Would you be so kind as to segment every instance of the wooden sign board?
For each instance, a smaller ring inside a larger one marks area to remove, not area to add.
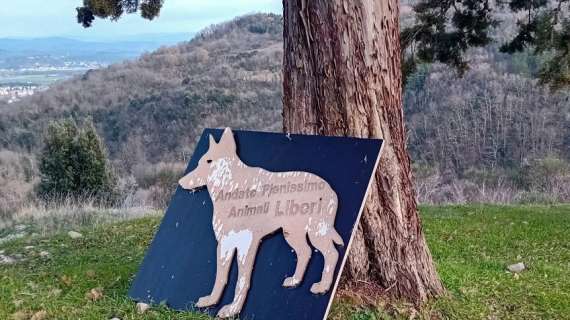
[[[374,174],[382,144],[381,140],[280,134],[255,132],[207,129],[203,134],[192,158],[145,258],[129,294],[134,300],[149,303],[163,303],[177,310],[201,310],[222,318],[238,316],[243,319],[324,319],[329,309],[348,250],[362,210],[371,178]]]

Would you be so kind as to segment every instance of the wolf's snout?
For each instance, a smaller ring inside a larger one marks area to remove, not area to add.
[[[185,177],[181,178],[178,182],[178,183],[182,188],[186,189],[190,189],[189,182],[188,184],[188,179]]]

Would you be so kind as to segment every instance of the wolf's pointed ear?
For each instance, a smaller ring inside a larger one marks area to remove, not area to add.
[[[211,148],[217,144],[214,138],[210,133],[209,135],[209,148]]]
[[[220,140],[219,145],[223,150],[227,150],[229,152],[236,153],[236,145],[233,133],[231,129],[229,128],[225,128],[225,129]]]

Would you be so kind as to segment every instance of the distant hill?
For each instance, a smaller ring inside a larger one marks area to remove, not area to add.
[[[30,86],[43,88],[49,86],[55,82],[68,79],[76,75],[81,74],[91,69],[97,69],[115,63],[137,58],[143,54],[154,51],[163,46],[172,45],[191,39],[192,35],[179,33],[171,34],[156,33],[158,34],[134,35],[99,39],[95,41],[78,40],[69,38],[55,37],[30,39],[26,38],[0,38],[0,90],[8,90],[14,86]],[[13,101],[17,98],[0,94],[0,100]]]
[[[0,148],[4,148],[34,152],[40,147],[42,134],[50,120],[71,117],[79,119],[91,117],[104,138],[112,157],[121,160],[127,167],[131,162],[179,161],[189,154],[198,135],[204,127],[232,126],[238,128],[280,130],[281,117],[282,17],[277,15],[258,14],[245,16],[204,30],[192,40],[172,47],[166,47],[145,55],[136,60],[113,65],[107,68],[90,71],[81,76],[54,85],[48,90],[13,104],[0,106]]]
[[[175,44],[181,41],[189,41],[193,35],[189,33],[185,35],[177,34],[154,35],[125,37],[117,40],[99,41],[86,41],[60,37],[32,38],[0,38],[0,69],[22,68],[29,67],[46,62],[53,64],[59,61],[62,65],[71,61],[87,61],[103,63],[112,63],[127,59],[133,59],[146,52],[154,51],[162,46]]]
[[[240,129],[281,130],[281,112],[282,16],[268,14],[256,14],[241,17],[206,29],[190,41],[171,47],[166,47],[132,61],[113,65],[58,84],[46,91],[11,105],[0,106],[0,148],[33,152],[40,147],[42,132],[50,120],[71,117],[79,119],[91,116],[104,139],[113,158],[127,169],[132,163],[184,160],[191,152],[195,140],[204,127],[232,126]],[[405,108],[409,137],[409,149],[416,163],[463,176],[474,173],[472,169],[509,170],[523,167],[533,160],[552,156],[566,160],[570,158],[570,96],[567,92],[554,93],[540,86],[533,79],[540,59],[527,53],[511,56],[498,53],[498,44],[469,52],[472,69],[461,79],[453,71],[441,65],[425,66],[410,78],[405,94]]]
[[[125,37],[117,41],[87,41],[61,37],[31,38],[0,38],[0,46],[3,52],[8,52],[13,55],[20,54],[73,54],[77,55],[82,54],[88,54],[92,55],[98,51],[109,52],[119,52],[145,50],[154,50],[163,45],[171,45],[181,41],[191,39],[191,33],[184,36],[176,35],[175,37],[167,35],[164,38],[159,35],[149,35],[147,40],[143,36],[139,36],[131,38]]]

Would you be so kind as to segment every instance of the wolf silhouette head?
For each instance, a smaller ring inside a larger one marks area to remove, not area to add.
[[[198,162],[198,166],[179,180],[180,186],[185,189],[190,190],[205,186],[211,181],[213,177],[219,174],[222,164],[229,161],[237,158],[236,145],[232,130],[226,127],[219,142],[216,142],[214,138],[210,133],[209,138],[209,147],[207,152],[202,156]]]

